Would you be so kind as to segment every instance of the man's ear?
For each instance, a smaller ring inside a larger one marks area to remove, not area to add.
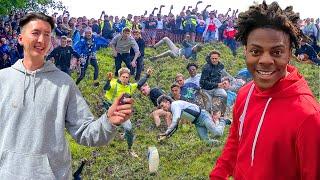
[[[22,42],[23,38],[21,34],[19,34],[18,37],[18,41],[21,46],[23,46],[23,40]]]

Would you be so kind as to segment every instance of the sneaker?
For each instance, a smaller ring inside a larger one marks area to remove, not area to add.
[[[133,150],[129,150],[129,155],[135,158],[139,158],[139,157]]]

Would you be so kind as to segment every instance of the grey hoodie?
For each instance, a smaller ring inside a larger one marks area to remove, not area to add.
[[[11,67],[0,71],[0,178],[8,180],[12,179],[16,180],[25,179],[60,179],[71,179],[72,172],[71,165],[71,156],[67,141],[65,137],[65,130],[80,144],[88,146],[97,146],[106,145],[113,137],[115,133],[115,126],[111,125],[104,114],[98,120],[94,120],[94,117],[76,85],[68,75],[57,69],[51,62],[45,62],[44,67],[31,74],[26,72],[21,59]]]

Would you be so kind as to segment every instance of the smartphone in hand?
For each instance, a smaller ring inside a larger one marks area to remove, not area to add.
[[[131,98],[131,95],[127,93],[124,93],[121,97],[119,101],[119,105],[123,105],[126,104],[124,101],[125,98]]]

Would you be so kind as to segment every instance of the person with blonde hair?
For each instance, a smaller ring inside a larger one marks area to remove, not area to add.
[[[118,70],[119,78],[113,78],[113,73],[111,72],[107,73],[107,81],[104,87],[105,92],[106,90],[105,97],[105,107],[107,110],[114,101],[116,99],[120,96],[125,93],[129,94],[132,96],[135,92],[136,90],[141,88],[144,85],[151,74],[151,69],[148,69],[146,75],[139,82],[135,83],[131,83],[129,82],[130,78],[130,69],[123,67]],[[127,141],[128,146],[129,154],[134,157],[138,157],[138,156],[132,149],[132,147],[134,139],[134,135],[132,125],[130,120],[129,120],[120,125],[125,129],[125,133],[124,135]]]

